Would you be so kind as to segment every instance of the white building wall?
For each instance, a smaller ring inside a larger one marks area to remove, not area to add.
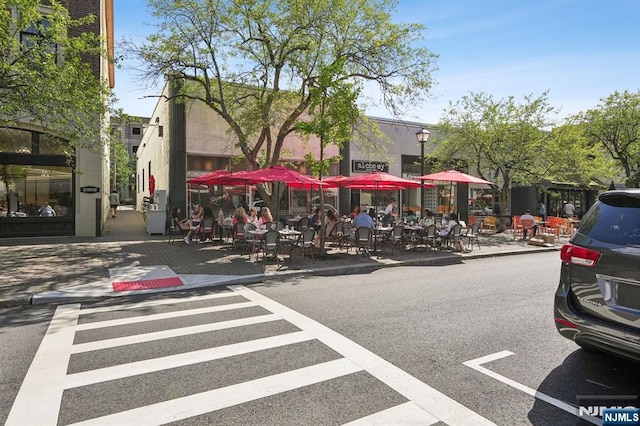
[[[147,125],[143,127],[143,134],[136,155],[136,176],[137,198],[137,208],[141,209],[143,204],[144,198],[150,196],[149,185],[149,180],[150,174],[154,176],[156,189],[168,190],[169,162],[169,146],[168,103],[161,99],[156,106],[151,116]],[[166,85],[162,96],[168,96]],[[159,136],[160,130],[161,126],[163,135]],[[152,165],[149,170],[149,163]]]

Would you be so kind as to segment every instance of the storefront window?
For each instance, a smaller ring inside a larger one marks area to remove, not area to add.
[[[12,128],[0,127],[0,152],[15,153],[31,153],[32,145],[32,132]]]
[[[39,216],[38,209],[47,202],[55,212],[56,216],[73,216],[72,177],[72,171],[70,167],[58,166],[5,165],[4,165],[0,165],[0,216],[7,217]]]

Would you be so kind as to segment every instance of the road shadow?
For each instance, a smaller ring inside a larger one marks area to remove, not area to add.
[[[563,363],[552,371],[538,387],[537,391],[577,407],[580,405],[578,397],[610,397],[616,395],[636,396],[640,395],[640,364],[595,351],[582,349],[578,349],[565,359]],[[588,425],[592,424],[560,410],[536,397],[534,405],[528,413],[528,417],[532,425],[541,426],[554,426],[560,424]]]

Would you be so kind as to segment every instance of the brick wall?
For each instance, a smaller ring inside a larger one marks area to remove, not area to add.
[[[73,28],[69,33],[70,36],[76,36],[81,33],[86,32],[91,32],[100,36],[101,14],[101,0],[62,0],[61,3],[66,6],[69,11],[70,16],[75,19],[90,15],[94,15],[96,18],[92,24],[86,25],[81,27]],[[88,56],[84,59],[91,64],[92,70],[96,76],[100,77],[100,58],[96,56]]]

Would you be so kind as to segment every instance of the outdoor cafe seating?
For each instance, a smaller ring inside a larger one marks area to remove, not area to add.
[[[304,261],[305,255],[308,252],[311,256],[312,262],[315,261],[313,252],[314,248],[315,229],[311,227],[303,230],[298,236],[297,240],[293,241],[290,246],[290,259],[293,254],[293,250],[299,250],[302,255],[302,261]]]
[[[391,250],[394,250],[396,246],[400,247],[401,254],[404,250],[406,239],[405,230],[405,226],[402,224],[398,224],[393,227],[393,229],[391,233],[386,240],[387,243],[391,245]]]
[[[280,251],[281,245],[280,246],[281,237],[280,232],[272,229],[268,229],[262,234],[260,239],[256,240],[259,242],[255,244],[256,261],[258,261],[261,252],[263,255],[263,259],[267,258],[271,253],[278,264],[280,261],[278,255]]]
[[[480,222],[475,222],[465,232],[464,236],[467,240],[467,247],[471,250],[473,250],[473,243],[475,242],[480,250],[479,236],[480,230]]]
[[[372,242],[373,238],[373,233],[371,228],[365,227],[358,227],[355,232],[354,242],[356,251],[356,253],[362,253],[363,256],[369,256]]]

